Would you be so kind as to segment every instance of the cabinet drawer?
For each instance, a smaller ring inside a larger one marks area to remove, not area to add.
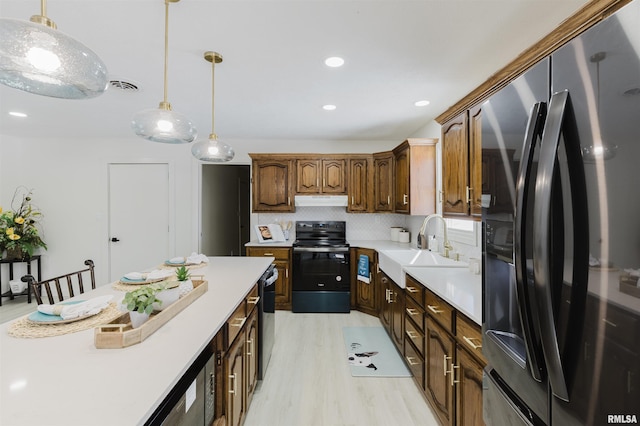
[[[424,309],[416,304],[416,302],[409,297],[406,298],[405,312],[406,318],[410,318],[414,323],[418,330],[424,333]]]
[[[424,309],[425,307],[424,301],[424,297],[425,287],[409,275],[406,275],[406,286],[405,291],[407,295],[415,301],[418,305]]]
[[[456,313],[456,337],[459,343],[486,365],[486,360],[483,355],[482,350],[482,338],[481,327],[460,313]]]
[[[425,300],[426,308],[425,310],[427,314],[441,325],[447,331],[452,334],[453,334],[452,328],[453,308],[447,303],[439,297],[427,289],[425,289]]]
[[[413,375],[414,379],[419,385],[422,390],[424,390],[424,356],[417,351],[409,341],[405,340],[404,345],[405,361]]]
[[[236,337],[239,333],[244,325],[247,319],[246,310],[246,302],[244,299],[235,310],[229,318],[226,323],[227,333],[227,348],[231,345]]]
[[[248,316],[254,311],[258,304],[260,300],[260,298],[258,292],[258,287],[257,285],[252,288],[252,289],[246,297],[245,299],[246,303],[246,311],[247,309],[246,315]]]
[[[290,249],[285,247],[261,247],[257,248],[253,247],[248,247],[247,252],[249,256],[258,257],[264,256],[275,257],[276,260],[284,260],[288,262],[289,258]]]
[[[424,355],[424,332],[416,327],[412,320],[405,319],[405,342],[410,341],[413,343],[419,354]]]

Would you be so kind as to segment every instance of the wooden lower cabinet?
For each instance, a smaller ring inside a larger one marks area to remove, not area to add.
[[[436,415],[443,425],[454,425],[454,393],[453,364],[455,353],[455,341],[452,336],[448,333],[431,318],[427,318],[426,323],[426,333],[425,337],[426,353],[426,395],[432,406]]]
[[[353,248],[351,252],[352,278],[351,276],[352,288],[352,299],[351,303],[354,308],[360,311],[373,315],[377,315],[377,300],[378,296],[377,287],[377,253],[375,250],[362,248]],[[369,283],[358,280],[358,263],[361,255],[367,256],[369,260]]]
[[[483,378],[483,366],[464,349],[459,346],[456,352],[456,382],[456,425],[461,426],[477,426],[484,425],[483,416],[482,382]]]
[[[379,318],[383,326],[390,335],[391,333],[392,310],[391,307],[391,290],[393,281],[383,272],[381,270],[378,274],[378,285],[380,297],[381,300],[379,306]]]
[[[259,346],[258,335],[258,321],[257,308],[253,312],[249,317],[246,324],[245,339],[246,349],[245,347],[246,365],[246,391],[247,397],[246,406],[249,407],[258,381],[258,350]]]
[[[275,308],[279,310],[291,310],[291,301],[292,293],[291,280],[292,249],[287,247],[250,247],[245,248],[247,256],[260,257],[267,256],[275,258],[274,264],[278,270],[279,275],[275,285]]]
[[[391,337],[399,352],[404,354],[404,291],[392,280],[385,273],[379,272],[380,282],[380,287],[384,295],[384,299],[381,303],[381,307],[379,317],[383,325]]]
[[[246,412],[246,404],[244,384],[245,380],[245,350],[246,342],[243,336],[239,336],[234,343],[229,349],[225,357],[227,386],[226,403],[226,418],[228,426],[238,426],[243,423]]]

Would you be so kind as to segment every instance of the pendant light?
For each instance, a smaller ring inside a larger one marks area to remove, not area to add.
[[[168,58],[168,25],[169,3],[175,3],[181,0],[164,0],[165,6],[165,36],[164,69],[164,98],[157,109],[148,109],[140,111],[135,114],[132,123],[132,127],[135,133],[142,138],[156,142],[172,144],[180,144],[189,143],[196,139],[197,133],[196,129],[190,120],[185,116],[173,111],[170,104],[167,99],[167,91],[168,85],[167,80]]]
[[[214,130],[214,97],[215,75],[215,64],[223,61],[222,57],[218,52],[207,51],[204,55],[205,60],[212,63],[212,130],[208,140],[199,141],[192,146],[192,154],[199,160],[207,162],[226,162],[232,160],[235,154],[231,146],[219,140]]]
[[[593,135],[594,139],[598,137],[599,142],[582,148],[583,158],[584,162],[593,163],[598,159],[608,160],[612,158],[616,155],[617,145],[611,145],[602,140],[602,121],[600,118],[600,113],[601,109],[600,104],[600,64],[606,57],[606,52],[597,52],[590,57],[590,61],[596,64],[596,81],[597,85],[596,90],[597,98],[596,102],[598,121],[598,135]]]
[[[17,89],[44,96],[69,99],[80,99],[96,97],[104,92],[108,85],[107,69],[105,65],[94,52],[79,42],[65,34],[58,31],[55,23],[46,16],[46,0],[41,0],[41,14],[32,16],[29,21],[4,18],[0,20],[0,83]]]

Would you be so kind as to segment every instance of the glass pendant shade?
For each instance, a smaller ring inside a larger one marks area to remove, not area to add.
[[[208,140],[200,141],[194,144],[191,150],[194,157],[201,161],[210,162],[228,162],[234,158],[235,152],[231,146],[218,140],[216,134],[210,135]]]
[[[197,136],[197,131],[192,122],[185,116],[179,113],[172,111],[169,106],[164,107],[162,102],[159,108],[146,109],[136,113],[132,122],[132,127],[136,135],[151,141],[170,144],[183,144],[193,142]]]
[[[54,28],[40,23],[6,18],[0,19],[0,83],[10,87],[36,94],[58,98],[79,99],[96,97],[104,92],[108,85],[107,67],[94,52],[79,42],[55,29],[55,24],[41,16],[35,16],[31,19],[43,18]]]

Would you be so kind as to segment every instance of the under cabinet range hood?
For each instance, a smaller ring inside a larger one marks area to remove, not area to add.
[[[348,195],[295,195],[295,206],[337,206],[346,207],[348,204]]]

